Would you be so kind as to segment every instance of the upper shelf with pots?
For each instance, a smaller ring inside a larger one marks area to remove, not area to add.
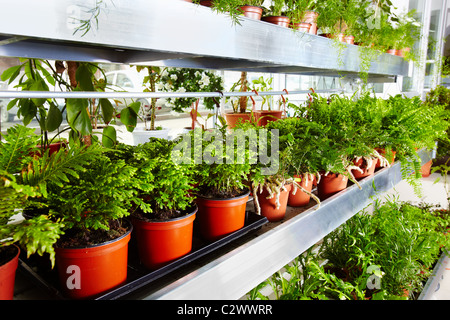
[[[349,44],[340,46],[330,39],[257,20],[243,17],[239,24],[233,24],[230,16],[213,12],[210,8],[179,0],[135,0],[131,6],[129,1],[119,0],[104,3],[98,12],[92,11],[94,2],[87,0],[49,0],[45,1],[17,0],[3,5],[3,16],[0,22],[0,56],[37,58],[57,60],[88,61],[92,62],[170,66],[243,71],[357,77],[360,71],[360,53],[358,46]],[[397,75],[404,76],[408,74],[409,63],[401,57],[383,53],[370,65],[369,80],[391,82]],[[77,30],[82,20],[91,20],[91,29],[83,35],[83,30]]]

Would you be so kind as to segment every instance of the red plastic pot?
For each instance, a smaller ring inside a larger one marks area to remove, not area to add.
[[[297,187],[295,194],[293,193],[295,188],[293,185],[289,193],[288,201],[288,205],[291,206],[296,207],[305,206],[309,204],[310,200],[310,195],[306,193],[299,188]],[[302,179],[300,183],[300,186],[309,192],[313,191],[312,190],[313,185],[313,181],[308,181],[306,185],[306,179]]]
[[[234,128],[240,119],[242,119],[241,121],[242,123],[246,122],[250,122],[251,117],[251,113],[249,112],[247,113],[225,113],[225,117],[227,124],[228,127],[230,128]]]
[[[248,198],[250,192],[248,190],[245,194],[237,197],[226,199],[210,199],[199,196],[197,196],[196,201],[197,206],[198,206],[197,219],[200,235],[207,241],[214,241],[242,228],[245,223],[245,211]]]
[[[318,195],[320,200],[324,200],[337,193],[343,190],[347,187],[348,177],[344,176],[344,175],[332,173],[328,173],[327,175],[321,174],[321,179],[317,185]]]
[[[258,200],[261,211],[261,215],[266,217],[269,222],[274,222],[279,221],[285,217],[286,212],[289,193],[291,189],[291,185],[285,185],[286,191],[281,190],[279,197],[279,201],[280,205],[277,209],[276,200],[276,195],[274,194],[272,198],[266,199],[269,195],[268,191],[264,188],[262,192],[257,193]]]
[[[75,299],[83,299],[92,298],[118,286],[125,282],[127,277],[128,248],[132,227],[128,232],[117,239],[100,244],[82,248],[55,248],[55,258],[61,286],[67,297]]]
[[[352,170],[352,174],[354,175],[355,179],[359,180],[374,174],[376,166],[378,162],[378,159],[372,159],[372,162],[370,167],[368,167],[366,161],[361,158],[357,161],[354,161],[354,165],[360,167],[358,168],[362,169],[363,173],[357,170]]]
[[[257,20],[260,20],[261,18],[263,9],[261,7],[248,5],[243,5],[245,6],[241,6],[240,9],[243,13],[245,17]]]
[[[266,22],[278,25],[284,27],[289,27],[290,20],[288,17],[284,16],[269,16],[265,17],[262,17],[261,20]]]
[[[157,269],[169,263],[174,260],[187,254],[192,250],[193,228],[193,223],[196,217],[197,208],[187,215],[165,221],[154,222],[150,222],[135,218],[132,219],[137,243],[140,260],[144,266],[150,269]]]
[[[17,253],[11,260],[0,266],[0,300],[13,300],[15,279],[16,272],[18,265],[18,261],[20,250],[17,246],[13,245],[17,251]]]

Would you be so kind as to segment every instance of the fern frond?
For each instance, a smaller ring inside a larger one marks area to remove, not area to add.
[[[37,146],[39,142],[39,136],[34,133],[34,129],[26,127],[22,125],[16,125],[7,129],[7,134],[3,135],[4,141],[0,141],[0,169],[4,170],[9,173],[19,173],[25,165],[30,161],[33,155],[33,152],[37,150]]]

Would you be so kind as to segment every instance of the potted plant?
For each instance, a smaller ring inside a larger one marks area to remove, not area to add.
[[[283,118],[283,110],[281,110],[281,103],[278,104],[278,109],[274,109],[273,97],[269,97],[262,95],[262,101],[260,106],[260,110],[255,110],[255,119],[258,125],[265,126],[268,122],[277,120]],[[258,79],[252,80],[253,85],[252,90],[258,94],[259,92],[268,91],[272,90],[271,83],[272,85],[273,78],[264,79],[264,76],[260,76]],[[267,110],[263,109],[267,101]]]
[[[293,28],[302,31],[313,34],[317,34],[317,23],[318,13],[314,11],[316,2],[316,0],[302,0],[298,1],[290,0],[286,2],[287,8],[287,13],[290,19],[291,24]]]
[[[285,0],[271,0],[269,8],[265,8],[265,10],[263,10],[263,16],[260,20],[264,21],[281,26],[285,27],[289,27],[290,20],[288,16],[286,16],[284,12],[286,8],[285,5]]]
[[[131,223],[123,218],[128,217],[135,191],[131,188],[135,168],[127,165],[123,160],[111,158],[104,154],[105,150],[95,143],[87,148],[83,148],[78,152],[89,155],[88,162],[78,169],[75,176],[66,177],[63,187],[53,184],[49,184],[45,201],[50,208],[54,208],[53,212],[55,217],[64,220],[64,235],[55,243],[56,263],[62,292],[68,297],[76,299],[85,299],[94,297],[123,283],[127,277],[128,244],[132,227]]]
[[[166,92],[177,92],[181,93],[188,92],[214,92],[223,90],[223,79],[215,73],[199,69],[183,68],[167,68],[162,71],[161,80],[157,85],[157,89]],[[178,98],[166,98],[166,104],[172,107],[175,112],[183,112],[187,109],[191,109],[190,114],[192,122],[191,129],[193,129],[199,124],[198,119],[199,114],[198,110],[199,102],[199,98],[182,97]],[[217,106],[217,101],[211,97],[206,97],[202,99],[204,107],[208,110],[214,110]]]
[[[204,1],[194,0],[194,2],[204,6],[211,7],[211,9],[217,12],[228,14],[233,19],[233,23],[240,24],[239,16],[243,15],[249,18],[257,20],[261,19],[262,12],[262,8],[263,0],[222,0]]]
[[[190,252],[192,248],[193,225],[197,210],[192,193],[195,185],[193,163],[190,159],[187,163],[182,160],[176,162],[172,157],[172,151],[175,146],[181,147],[183,140],[177,141],[171,141],[159,138],[152,138],[146,143],[136,146],[118,145],[120,152],[117,156],[125,160],[127,164],[137,169],[133,181],[133,188],[136,192],[131,215],[136,237],[140,259],[144,266],[154,270]]]
[[[226,102],[230,101],[232,108],[232,112],[228,112],[224,115],[229,128],[233,128],[240,122],[250,122],[255,121],[255,114],[253,109],[249,112],[247,111],[248,105],[248,96],[243,96],[238,98],[228,97],[226,98]],[[239,92],[247,92],[248,88],[247,72],[243,71],[239,80],[233,84],[229,91],[234,92],[239,86]]]
[[[69,152],[63,149],[51,154],[48,148],[41,156],[36,156],[36,142],[42,138],[34,134],[34,130],[21,125],[17,125],[8,129],[7,134],[3,136],[5,141],[0,143],[0,156],[1,188],[2,205],[0,209],[1,224],[0,229],[0,238],[3,239],[0,251],[14,243],[29,256],[34,253],[41,255],[47,255],[52,267],[55,263],[55,251],[53,246],[64,232],[65,222],[60,218],[56,216],[54,210],[47,210],[46,214],[35,215],[26,220],[18,221],[21,223],[9,223],[15,214],[21,211],[38,203],[46,206],[45,200],[52,186],[60,189],[69,177],[76,179],[78,170],[89,161],[94,152],[88,151],[81,147],[76,147]],[[17,260],[13,264],[17,267]]]
[[[309,121],[302,117],[292,117],[269,123],[266,128],[269,130],[274,129],[279,130],[279,136],[280,152],[286,164],[289,178],[292,184],[288,199],[288,206],[304,206],[309,204],[311,196],[320,206],[320,201],[312,192],[313,184],[316,180],[319,174],[320,156],[320,144],[322,140],[319,138],[323,133],[323,128],[317,123]]]
[[[200,235],[207,241],[215,241],[243,227],[245,222],[246,205],[250,191],[248,185],[248,178],[251,171],[250,156],[251,150],[247,148],[240,149],[236,138],[227,142],[226,127],[220,127],[209,132],[197,127],[187,138],[191,139],[190,145],[194,147],[192,153],[195,163],[195,176],[197,180],[196,197],[198,226]]]

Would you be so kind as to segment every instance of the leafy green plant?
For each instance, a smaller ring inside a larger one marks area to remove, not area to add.
[[[286,13],[289,17],[292,23],[299,23],[304,22],[304,17],[306,12],[314,10],[316,5],[317,0],[287,0],[286,3],[287,9],[287,13]]]
[[[285,0],[271,0],[269,8],[265,8],[264,12],[263,10],[263,15],[266,16],[283,16],[284,14],[284,10],[286,9],[285,4]]]
[[[89,162],[92,155],[97,152],[95,147],[91,151],[77,145],[69,151],[65,149],[61,149],[57,152],[50,155],[48,150],[39,156],[35,156],[36,142],[39,138],[32,129],[19,125],[8,129],[5,139],[0,145],[1,196],[0,217],[1,215],[0,238],[9,238],[1,245],[5,245],[16,242],[26,248],[28,255],[35,253],[41,254],[49,253],[52,264],[54,264],[54,252],[53,245],[64,231],[66,224],[61,217],[57,217],[52,209],[48,214],[36,216],[17,224],[9,223],[16,209],[20,211],[30,206],[38,204],[49,208],[45,200],[49,194],[49,189],[55,188],[59,190],[63,189],[64,185],[70,178],[75,179],[79,177],[78,173],[84,170],[83,166]]]
[[[133,179],[133,188],[136,192],[133,208],[133,214],[154,220],[162,220],[177,217],[185,213],[185,210],[192,206],[194,198],[192,194],[196,182],[194,179],[194,166],[192,162],[184,163],[174,162],[172,158],[172,151],[175,146],[183,142],[175,141],[170,141],[166,139],[151,138],[149,142],[135,146],[130,146],[122,144],[118,146],[119,153],[114,152],[111,156],[122,158],[129,165],[137,169]]]
[[[257,6],[261,7],[265,0],[213,0],[211,9],[216,12],[225,14],[229,15],[232,20],[232,23],[235,24],[240,25],[240,17],[244,13],[239,8],[245,5]],[[200,0],[193,0],[193,4],[194,3],[200,4]]]

